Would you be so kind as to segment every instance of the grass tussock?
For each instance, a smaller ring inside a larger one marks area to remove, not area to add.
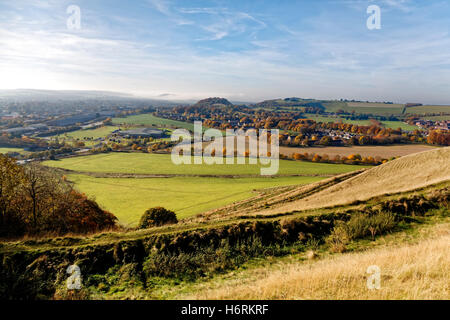
[[[449,283],[450,275],[450,258],[448,245],[450,241],[450,228],[448,224],[438,237],[433,239],[425,240],[417,244],[394,247],[386,247],[365,252],[340,255],[305,264],[291,263],[269,272],[263,269],[256,271],[245,281],[222,283],[218,289],[199,290],[197,294],[189,297],[199,299],[409,299],[450,299]],[[378,265],[381,270],[381,289],[369,290],[366,285],[368,275],[367,268],[372,265]]]
[[[450,299],[449,283],[450,275],[450,256],[449,252],[450,234],[450,227],[447,223],[439,232],[437,237],[414,244],[410,244],[394,247],[385,247],[364,252],[339,255],[308,263],[287,263],[275,270],[261,269],[253,271],[252,275],[248,275],[245,281],[230,281],[222,283],[216,289],[198,290],[196,294],[187,298],[206,299],[409,299]],[[381,285],[380,289],[369,290],[366,285],[368,276],[367,268],[372,265],[378,265],[381,270]]]
[[[332,231],[330,235],[327,239],[329,245],[332,252],[344,252],[348,243],[353,240],[367,237],[369,235],[374,239],[376,235],[381,235],[391,230],[396,226],[395,215],[389,212],[381,212],[376,214],[371,215],[360,213],[353,215],[348,222],[339,221]]]

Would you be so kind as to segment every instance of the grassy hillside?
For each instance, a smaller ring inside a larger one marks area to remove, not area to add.
[[[356,146],[334,147],[303,147],[299,148],[293,147],[280,147],[280,153],[286,155],[291,155],[294,153],[313,153],[321,155],[326,154],[331,157],[336,155],[343,156],[348,156],[352,154],[358,154],[365,158],[370,156],[374,157],[379,156],[385,159],[389,159],[392,157],[398,157],[406,155],[435,149],[436,147],[430,145],[414,144],[408,144],[406,145],[396,145],[374,146]]]
[[[356,176],[297,201],[291,202],[267,212],[282,212],[340,205],[351,203],[355,201],[362,201],[383,194],[399,192],[416,189],[450,179],[450,147],[447,147],[405,156],[377,167],[372,168]]]
[[[105,233],[84,237],[63,237],[44,239],[26,239],[21,241],[0,243],[0,297],[18,299],[143,299],[206,298],[282,298],[286,299],[333,298],[447,299],[446,285],[448,279],[446,245],[448,241],[448,204],[449,190],[447,184],[428,187],[418,192],[405,193],[373,200],[357,208],[347,207],[269,217],[258,217],[218,222],[186,223],[137,231]],[[382,289],[376,292],[365,289],[367,265],[378,264],[382,269]],[[67,267],[75,262],[81,269],[83,288],[78,291],[68,291],[65,284]],[[334,251],[331,239],[335,239],[338,226],[349,226],[351,232],[343,251]],[[377,211],[373,204],[382,204],[392,208],[392,212]],[[371,224],[376,229],[372,235],[368,231]],[[420,244],[409,246],[409,238]],[[434,225],[438,228],[434,232],[426,227]],[[433,238],[430,242],[419,243],[427,238]],[[375,249],[383,244],[390,248]],[[408,246],[394,248],[402,243]],[[372,247],[377,251],[365,251]]]
[[[405,113],[412,114],[420,114],[439,113],[444,113],[449,114],[450,112],[450,106],[438,105],[427,105],[423,106],[411,107],[407,108]]]
[[[241,299],[245,300],[258,299],[362,299],[449,299],[448,285],[450,258],[448,254],[448,243],[450,243],[450,223],[445,223],[426,227],[421,226],[418,231],[390,235],[382,238],[374,249],[370,250],[364,245],[359,246],[364,250],[342,255],[328,255],[324,253],[322,259],[307,260],[305,256],[300,254],[288,259],[275,259],[260,266],[251,266],[233,274],[215,278],[204,283],[198,283],[190,286],[187,293],[179,292],[176,298],[187,299]],[[380,290],[368,290],[366,286],[367,274],[366,269],[372,265],[377,265],[381,271]]]
[[[138,230],[128,229],[83,236],[52,237],[37,239],[31,238],[0,242],[0,299],[155,299],[215,298],[278,299],[448,299],[448,259],[450,186],[449,147],[434,150],[406,156],[377,167],[323,179],[319,177],[227,178],[188,176],[143,179],[94,177],[105,173],[69,174],[68,177],[111,198],[118,198],[117,207],[121,201],[129,208],[140,201],[152,201],[164,196],[157,193],[159,188],[165,190],[167,205],[178,198],[182,205],[202,206],[199,195],[210,197],[215,204],[222,201],[218,196],[228,192],[248,192],[247,188],[276,182],[283,186],[295,181],[313,182],[302,186],[284,186],[262,191],[260,195],[214,212],[182,220],[177,224]],[[67,267],[74,264],[80,267],[83,286],[80,291],[68,291],[66,285]],[[373,291],[366,288],[368,265],[378,265],[381,269],[381,289]],[[256,207],[248,214],[239,212],[240,207]],[[119,199],[126,192],[131,199]],[[166,189],[167,185],[172,179],[173,185]],[[146,185],[154,180],[154,187]],[[139,189],[146,191],[139,197]],[[107,166],[115,166],[112,160]]]

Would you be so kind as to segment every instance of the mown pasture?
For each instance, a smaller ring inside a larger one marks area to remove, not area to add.
[[[282,186],[312,183],[323,179],[323,177],[313,177],[239,178],[193,177],[147,178],[97,178],[87,175],[68,175],[68,179],[74,182],[77,189],[94,198],[105,209],[115,214],[123,225],[135,225],[146,209],[157,206],[161,206],[174,211],[179,219],[184,218],[257,195],[254,190]]]
[[[194,127],[194,123],[189,123],[156,117],[151,114],[140,114],[138,115],[134,115],[122,118],[113,118],[112,120],[113,124],[120,125],[118,124],[134,125],[138,125],[151,126],[165,128],[182,128],[193,131]]]
[[[0,147],[0,153],[3,154],[10,153],[14,153],[16,152],[22,154],[26,153],[26,151],[25,150],[21,148],[7,147]]]
[[[391,104],[377,103],[355,102],[348,102],[344,104],[334,104],[326,105],[326,111],[335,112],[339,110],[343,110],[349,112],[355,111],[357,113],[364,114],[383,115],[381,116],[394,115],[401,115],[404,107],[404,105],[400,104]]]
[[[411,114],[431,114],[429,113],[436,114],[441,113],[450,114],[450,106],[440,105],[423,105],[425,106],[410,107],[406,109],[406,113]]]
[[[123,225],[135,225],[145,210],[155,206],[162,206],[175,211],[179,218],[184,218],[238,201],[246,199],[257,194],[254,190],[290,185],[306,184],[318,181],[328,176],[361,169],[362,166],[352,165],[317,163],[281,160],[280,165],[279,176],[260,176],[260,165],[243,164],[227,165],[209,165],[205,164],[195,165],[174,165],[169,154],[125,153],[109,153],[69,158],[53,161],[45,161],[43,165],[71,170],[67,175],[68,179],[74,182],[77,189],[96,199],[102,207],[115,214]]]
[[[82,172],[110,173],[129,174],[147,174],[188,175],[233,176],[240,175],[260,175],[260,168],[265,166],[249,164],[215,164],[211,165],[205,164],[184,164],[176,165],[171,160],[171,155],[167,154],[131,153],[120,152],[118,153],[98,154],[94,155],[75,157],[52,161],[45,161],[44,165]],[[284,160],[280,160],[280,166],[278,175],[333,175],[360,169],[362,166],[354,165],[303,162]]]

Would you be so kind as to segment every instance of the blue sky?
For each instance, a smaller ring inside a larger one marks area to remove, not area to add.
[[[255,101],[272,98],[293,96],[329,99],[350,98],[376,101],[417,102],[441,104],[450,103],[450,0],[370,0],[206,1],[148,0],[134,1],[102,0],[41,1],[14,0],[0,0],[0,89],[24,88],[55,89],[107,90],[132,93],[137,95],[170,99],[196,99],[212,96],[221,96],[237,101]],[[381,8],[381,30],[370,30],[366,27],[367,7],[374,4]],[[68,5],[77,5],[81,11],[81,29],[68,30],[66,22],[70,15],[66,12]]]

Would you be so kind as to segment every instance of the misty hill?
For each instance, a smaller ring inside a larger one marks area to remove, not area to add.
[[[18,89],[16,90],[0,90],[0,112],[13,112],[30,113],[53,114],[67,113],[74,112],[78,110],[84,110],[87,112],[97,112],[118,107],[127,107],[131,106],[135,108],[166,107],[176,106],[177,103],[165,100],[142,98],[127,94],[114,92],[102,91],[51,90]]]

